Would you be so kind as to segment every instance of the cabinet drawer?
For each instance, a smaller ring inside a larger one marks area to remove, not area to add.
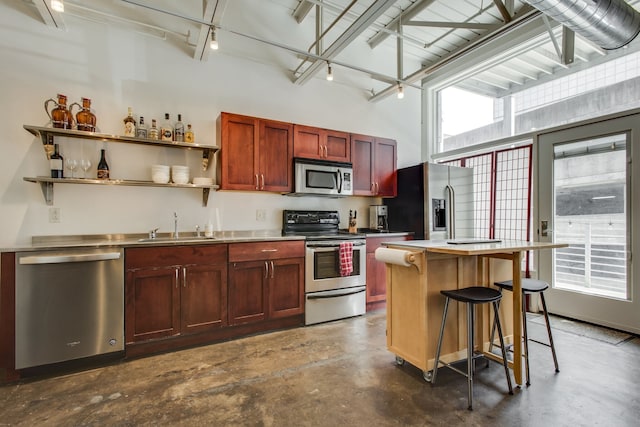
[[[227,244],[215,244],[213,245],[162,246],[158,247],[134,248],[129,248],[125,250],[125,268],[128,270],[141,268],[158,267],[165,267],[177,265],[200,264],[227,264]]]
[[[229,244],[229,262],[236,262],[271,259],[288,258],[304,257],[305,249],[304,241],[298,241],[270,242],[235,243]]]

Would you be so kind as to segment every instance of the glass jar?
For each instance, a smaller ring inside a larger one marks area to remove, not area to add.
[[[54,128],[71,129],[73,128],[73,118],[70,112],[67,108],[67,97],[62,94],[57,94],[57,101],[53,99],[45,100],[44,107],[49,117]],[[50,102],[54,102],[55,106],[50,112],[48,106]]]
[[[76,118],[77,130],[92,132],[95,132],[96,128],[96,118],[95,114],[91,110],[91,99],[82,97],[81,97],[82,105],[81,107],[78,103],[73,103],[70,107],[70,111],[72,111],[74,106],[81,108],[75,115]]]

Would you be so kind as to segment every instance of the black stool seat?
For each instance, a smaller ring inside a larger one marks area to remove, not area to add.
[[[445,290],[441,291],[441,294],[452,299],[462,302],[474,304],[478,304],[489,303],[500,300],[502,297],[501,292],[495,289],[484,287],[467,287],[467,288],[452,290]]]
[[[522,292],[527,293],[536,293],[545,291],[549,288],[549,284],[545,281],[533,279],[523,278],[521,281]],[[496,282],[495,281],[494,285],[508,291],[513,291],[513,280],[506,280],[508,281]]]

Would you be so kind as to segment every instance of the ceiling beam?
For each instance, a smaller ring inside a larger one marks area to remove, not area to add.
[[[389,22],[383,29],[389,31],[380,31],[368,40],[369,46],[373,49],[385,40],[389,36],[390,32],[395,32],[395,30],[399,21],[409,21],[419,14],[421,12],[432,4],[436,0],[418,0]]]
[[[402,25],[409,26],[419,26],[426,27],[447,28],[472,29],[487,30],[494,29],[496,25],[494,24],[475,23],[467,22],[462,22],[420,21],[410,21],[406,22],[403,22]]]
[[[501,0],[493,0],[494,3],[502,16],[503,19],[505,23],[511,22],[512,18],[512,17],[507,8]]]
[[[218,26],[221,24],[223,15],[229,0],[204,0],[202,22],[210,22],[214,25]],[[201,23],[198,37],[194,51],[194,58],[203,61],[207,60],[211,49],[209,49],[209,43],[211,31],[211,26]]]
[[[346,30],[324,51],[322,56],[327,60],[334,58],[371,25],[378,18],[395,3],[395,0],[376,0],[369,8],[352,23],[350,27]],[[326,67],[326,61],[315,60],[312,64],[307,67],[300,75],[294,77],[294,83],[299,84],[303,84],[315,75],[319,69]]]
[[[298,24],[302,23],[306,17],[313,7],[314,4],[312,2],[305,0],[301,0],[300,2],[294,11],[292,15]]]
[[[62,13],[52,10],[50,6],[50,1],[46,0],[33,0],[33,2],[44,22],[47,26],[63,30],[67,28],[66,27],[62,17]]]

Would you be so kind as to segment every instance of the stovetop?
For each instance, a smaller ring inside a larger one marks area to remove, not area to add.
[[[357,233],[358,234],[349,233],[339,229],[340,217],[338,211],[318,211],[296,210],[283,210],[283,223],[282,234],[288,236],[292,235],[305,236],[307,240],[341,240],[362,239],[366,237],[365,234]]]

